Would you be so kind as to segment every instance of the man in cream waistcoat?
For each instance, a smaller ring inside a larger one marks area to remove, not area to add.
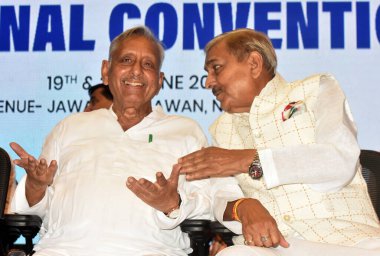
[[[182,167],[181,171],[189,181],[209,177],[234,176],[243,193],[233,183],[229,189],[230,194],[226,193],[215,200],[214,209],[215,217],[234,232],[242,235],[234,240],[236,245],[223,250],[217,255],[380,255],[380,230],[379,221],[371,203],[358,159],[360,151],[356,138],[356,128],[346,99],[336,80],[329,74],[315,75],[302,80],[288,83],[276,72],[277,61],[274,49],[269,39],[263,34],[250,29],[240,29],[220,35],[209,42],[205,49],[206,54],[205,69],[208,73],[206,88],[211,89],[225,112],[214,122],[210,129],[216,147],[205,148],[183,157],[179,161]]]

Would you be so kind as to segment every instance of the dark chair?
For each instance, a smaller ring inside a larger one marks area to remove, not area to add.
[[[212,237],[210,229],[210,220],[206,220],[202,219],[198,220],[194,219],[188,219],[181,223],[181,230],[189,235],[191,243],[190,245],[193,250],[194,251],[188,255],[193,256],[207,256],[209,253],[209,247]]]
[[[369,194],[374,207],[378,217],[380,218],[380,152],[375,151],[371,150],[361,150],[360,158],[360,162],[362,166],[362,172],[363,176],[367,183],[368,189]]]
[[[4,149],[0,148],[0,215],[0,251],[1,255],[7,255],[9,251],[16,249],[22,250],[27,254],[31,254],[33,247],[33,239],[37,234],[41,226],[42,222],[40,217],[33,215],[9,214],[4,214],[6,200],[11,169],[11,164],[10,157]],[[22,235],[25,239],[25,244],[15,244],[15,241]]]

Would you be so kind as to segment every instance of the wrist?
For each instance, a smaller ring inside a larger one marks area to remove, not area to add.
[[[168,208],[167,209],[167,210],[162,211],[165,215],[169,217],[174,211],[179,209],[182,202],[181,198],[179,194],[178,195],[177,193],[178,197],[176,205],[172,206]]]
[[[45,192],[48,186],[47,185],[43,185],[37,184],[29,179],[28,178],[27,176],[25,183],[25,189],[27,190],[35,192],[33,193],[38,193]]]
[[[247,174],[249,170],[249,166],[250,166],[257,153],[257,150],[253,149],[245,149],[244,152],[242,152],[241,156],[243,157],[240,162],[240,168],[239,168],[241,173],[243,173]]]
[[[26,179],[25,186],[25,196],[30,207],[31,207],[40,202],[44,197],[46,192],[47,186],[42,186],[34,184],[32,183],[34,182],[27,182],[27,180]]]
[[[231,216],[233,220],[241,222],[241,219],[239,215],[238,210],[239,206],[245,201],[249,199],[250,198],[240,198],[239,200],[235,201],[234,206],[233,204],[232,212]]]

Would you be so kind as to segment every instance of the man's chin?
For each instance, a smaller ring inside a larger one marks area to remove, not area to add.
[[[224,111],[230,113],[231,113],[230,110],[231,110],[229,106],[226,104],[222,102],[224,101],[219,101],[220,105],[220,108]]]

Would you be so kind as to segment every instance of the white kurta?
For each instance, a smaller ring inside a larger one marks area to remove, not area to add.
[[[135,196],[126,186],[126,180],[130,175],[137,179],[141,177],[154,181],[156,171],[162,171],[167,178],[178,158],[207,145],[207,141],[201,129],[194,121],[183,117],[165,115],[159,106],[155,110],[138,124],[124,132],[118,122],[115,113],[109,108],[91,112],[74,114],[60,122],[46,139],[41,156],[49,162],[54,159],[58,161],[58,169],[53,183],[49,188],[43,200],[29,209],[25,196],[25,178],[19,183],[13,203],[14,210],[19,213],[36,213],[44,218],[41,239],[35,247],[36,255],[185,255],[189,250],[189,240],[186,234],[182,233],[178,225],[185,219],[195,217],[210,218],[210,213],[209,180],[186,182],[184,176],[180,176],[179,190],[182,200],[180,216],[176,219],[169,219],[162,213],[155,210]]]

